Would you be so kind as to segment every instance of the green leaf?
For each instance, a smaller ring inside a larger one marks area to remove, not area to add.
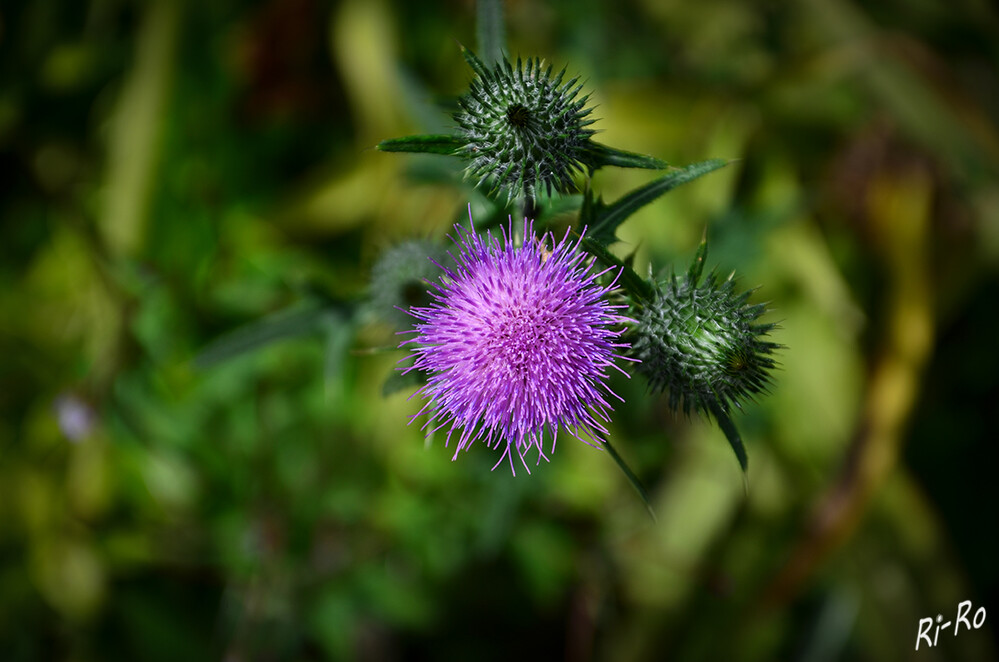
[[[632,267],[615,256],[602,244],[588,236],[582,238],[582,247],[608,266],[618,268],[621,274],[619,282],[624,289],[637,299],[648,301],[652,299],[654,293],[651,284],[637,274]]]
[[[641,482],[609,441],[604,441],[604,446],[608,451],[615,462],[624,474],[632,486],[636,491],[642,500],[647,510],[653,521],[658,521],[653,509],[647,492]]]
[[[580,160],[588,165],[592,171],[604,166],[611,166],[633,168],[655,169],[660,170],[669,167],[668,163],[659,159],[649,156],[617,149],[594,142],[590,140],[586,151]]]
[[[457,136],[436,134],[437,135],[421,135],[398,138],[381,141],[376,147],[379,151],[394,152],[411,152],[453,155],[464,144]]]
[[[744,477],[748,469],[748,457],[743,442],[739,433],[731,419],[723,409],[715,404],[711,405],[711,411],[725,435],[735,453],[743,472]]]
[[[722,159],[711,159],[679,168],[672,168],[669,173],[627,194],[611,205],[607,205],[599,198],[594,200],[589,190],[585,196],[581,213],[581,219],[589,228],[589,236],[608,245],[616,241],[616,230],[630,215],[659,197],[679,186],[725,166],[728,162]]]
[[[282,311],[236,329],[208,344],[195,358],[195,365],[202,370],[245,353],[266,346],[275,342],[305,335],[317,331],[327,318],[328,311],[324,308],[309,308],[292,312]]]

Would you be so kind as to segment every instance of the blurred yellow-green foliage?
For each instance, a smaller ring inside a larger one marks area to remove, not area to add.
[[[382,383],[403,353],[367,351],[398,342],[388,327],[366,322],[351,336],[334,314],[305,335],[199,369],[192,359],[232,329],[303,305],[312,290],[339,302],[363,298],[371,264],[382,250],[403,238],[441,238],[465,212],[469,190],[441,182],[458,167],[446,158],[389,156],[371,149],[380,139],[449,128],[442,105],[470,80],[455,41],[473,45],[475,8],[471,0],[431,3],[400,0],[144,0],[7,0],[0,9],[0,645],[3,660],[599,659],[604,660],[996,660],[999,605],[995,407],[999,402],[999,13],[981,0],[627,1],[507,1],[508,51],[541,56],[587,78],[604,143],[682,163],[720,156],[734,163],[655,202],[623,225],[621,251],[637,250],[638,271],[685,265],[706,227],[711,261],[771,302],[783,351],[773,394],[737,416],[751,455],[747,491],[723,434],[706,420],[675,420],[638,378],[613,384],[628,402],[617,409],[612,438],[649,489],[659,520],[653,523],[608,455],[567,439],[531,477],[488,471],[495,459],[481,446],[456,460],[406,420],[419,406],[402,392],[382,398]],[[920,618],[953,615],[963,599],[987,608],[985,626],[914,649]],[[655,176],[645,171],[606,170],[592,184],[610,201]],[[349,341],[347,360],[331,361],[328,349]]]

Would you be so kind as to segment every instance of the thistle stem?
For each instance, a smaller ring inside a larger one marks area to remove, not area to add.
[[[476,0],[476,26],[477,48],[486,64],[491,66],[502,60],[505,40],[505,33],[502,0]]]
[[[525,195],[523,199],[522,208],[522,216],[527,219],[532,220],[536,220],[537,210],[536,198],[532,195]]]

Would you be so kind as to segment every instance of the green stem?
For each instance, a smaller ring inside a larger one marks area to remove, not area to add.
[[[476,0],[476,26],[477,48],[479,55],[487,65],[494,65],[502,59],[505,40],[504,18],[503,13],[502,0]]]
[[[536,220],[537,208],[536,200],[533,195],[525,195],[523,199],[522,208],[522,217],[531,220]]]

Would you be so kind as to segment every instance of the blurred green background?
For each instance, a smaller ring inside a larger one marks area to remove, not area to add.
[[[457,459],[406,421],[420,406],[404,390],[383,398],[382,384],[402,352],[372,350],[398,342],[387,324],[349,317],[350,302],[364,299],[370,268],[381,251],[406,238],[440,239],[466,212],[469,190],[445,182],[459,165],[445,158],[387,155],[372,149],[380,139],[449,128],[441,106],[471,79],[456,42],[475,45],[472,1],[6,0],[0,8],[0,644],[4,660],[596,659],[601,660],[996,660],[999,604],[995,406],[999,404],[999,18],[993,4],[971,0],[655,1],[506,2],[508,52],[541,57],[586,77],[604,143],[682,163],[720,156],[736,162],[644,208],[621,228],[621,254],[637,249],[638,271],[685,266],[706,227],[710,261],[770,302],[784,349],[773,394],[736,417],[749,449],[748,493],[724,435],[706,420],[676,420],[638,378],[612,384],[626,398],[611,429],[616,446],[648,486],[659,519],[654,524],[610,457],[569,439],[531,476],[488,471],[495,458],[482,446]],[[297,337],[196,364],[195,356],[234,330],[291,309]],[[921,617],[952,619],[964,599],[988,610],[984,626],[914,648]],[[599,171],[593,184],[609,201],[655,176],[644,171]]]

